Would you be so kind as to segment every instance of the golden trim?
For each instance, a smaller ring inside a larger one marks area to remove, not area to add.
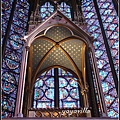
[[[83,77],[84,85],[85,87],[86,85],[86,81],[85,68],[85,49],[86,45],[84,43],[81,51],[82,59],[81,57],[82,61],[81,59],[82,64],[80,65],[82,65],[81,68]]]
[[[74,41],[74,39],[77,40],[81,41],[87,45],[87,42],[82,38],[76,35],[75,35],[68,37],[61,40],[59,43],[60,44],[68,40],[69,40],[73,39]]]

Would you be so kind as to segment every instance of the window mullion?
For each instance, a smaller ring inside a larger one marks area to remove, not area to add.
[[[59,108],[59,79],[58,72],[58,68],[54,68],[54,75],[55,83],[54,81],[55,87],[55,92],[54,96],[55,104],[55,108]]]

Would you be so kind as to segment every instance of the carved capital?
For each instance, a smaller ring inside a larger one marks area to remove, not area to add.
[[[25,46],[26,50],[29,51],[30,49],[30,47],[29,46]]]
[[[88,92],[88,89],[85,88],[81,90],[81,94],[84,95]]]

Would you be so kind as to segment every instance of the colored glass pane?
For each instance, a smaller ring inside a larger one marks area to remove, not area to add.
[[[103,90],[105,98],[106,107],[107,107],[108,115],[108,116],[112,117],[116,117],[118,113],[117,109],[115,115],[110,114],[113,112],[114,108],[114,104],[116,104],[117,96],[115,88],[115,86],[114,82],[113,77],[109,63],[109,61],[104,43],[104,41],[101,33],[101,28],[99,24],[98,18],[96,13],[93,0],[84,0],[82,4],[82,8],[85,19],[86,19],[88,31],[96,40],[93,44],[94,46],[95,55],[97,59],[98,68],[99,70],[99,74],[102,85]],[[118,53],[117,49],[118,45],[118,42],[115,42],[118,40],[117,29],[118,31],[117,18],[114,9],[113,5],[112,7],[112,2],[108,1],[110,0],[105,1],[101,0],[96,0],[98,1],[98,5],[100,9],[100,12],[104,27],[105,31],[106,31],[106,35],[108,35],[108,41],[112,55],[114,59],[114,65],[115,65],[119,64],[117,63],[118,58],[116,57]],[[107,99],[106,98],[109,98],[109,95],[112,94],[112,96],[115,100],[109,104],[106,104],[109,102],[106,102]],[[115,66],[116,70],[118,70],[118,66]],[[113,49],[112,48],[113,46],[117,48]],[[114,94],[111,93],[114,91]],[[109,107],[112,106],[111,108]],[[110,42],[112,43],[109,43]],[[113,84],[110,84],[111,83]]]
[[[2,64],[3,65],[2,70],[3,71],[2,78],[2,93],[3,97],[2,100],[4,101],[2,105],[2,111],[4,111],[2,114],[2,118],[11,117],[13,117],[14,113],[16,97],[17,93],[18,82],[20,71],[20,66],[22,58],[22,52],[23,44],[24,44],[21,38],[25,35],[26,29],[27,24],[28,16],[29,5],[27,0],[17,0],[16,6],[15,9],[13,16],[13,20],[11,24],[10,32],[8,38],[5,53],[5,57]],[[8,12],[9,14],[11,13],[12,1],[13,0],[5,1],[3,0],[3,8],[4,8],[3,12],[4,12],[3,16],[3,20],[4,26],[3,24],[4,33],[7,26],[7,22],[9,19],[9,17]],[[7,5],[10,8],[8,9],[7,10]],[[3,32],[3,36],[5,35]],[[8,4],[9,2],[9,6]],[[6,9],[5,7],[6,5]],[[24,6],[25,5],[27,6]]]
[[[70,6],[65,3],[66,2],[61,2],[60,7],[59,5],[60,9],[59,7],[60,10],[66,17],[71,18],[71,13]]]
[[[43,21],[49,17],[54,11],[55,8],[54,7],[50,2],[46,2],[45,4],[40,7],[40,13],[42,20]],[[66,2],[61,2],[58,6],[60,7],[58,9],[67,17],[71,19],[71,13],[70,6],[65,3]]]
[[[40,14],[42,18],[42,22],[43,21],[51,15],[54,11],[54,7],[53,4],[52,6],[50,2],[46,2],[43,6],[40,7]]]
[[[34,106],[32,107],[37,108],[53,108],[54,106],[54,78],[52,76],[52,70],[50,70],[41,74],[43,75],[38,78],[37,79],[37,80],[34,87],[35,87],[34,96]]]
[[[105,2],[101,0],[97,0],[97,2],[99,9],[101,17],[103,23],[104,29],[106,33],[106,35],[110,49],[112,58],[113,58],[113,61],[117,75],[118,75],[118,63],[115,61],[118,61],[118,45],[115,44],[116,41],[118,41],[118,17],[115,10],[113,5],[112,0],[106,0]],[[114,49],[111,47],[115,46],[115,48]],[[117,57],[114,57],[115,56]]]
[[[3,43],[5,32],[6,34],[6,31],[9,19],[12,7],[13,0],[3,0],[1,1],[2,3],[2,33],[3,31],[2,36],[2,43]],[[3,27],[4,27],[4,28],[3,29]]]
[[[60,101],[59,102],[60,108],[70,108],[75,107],[79,108],[80,106],[80,98],[79,93],[80,95],[78,88],[77,78],[76,78],[69,72],[68,71],[66,72],[62,69],[58,68],[58,78],[59,84],[57,86],[53,86],[55,85],[57,81],[55,81],[54,76],[55,76],[54,68],[46,72],[42,73],[42,75],[38,78],[37,79],[34,88],[34,100],[33,107],[36,108],[52,108],[56,107],[54,105],[56,101],[55,94],[56,94],[55,92],[58,88],[59,90],[59,97]]]
[[[60,95],[59,93],[60,104],[59,102],[60,108],[68,108],[75,107],[79,108],[80,106],[80,101],[79,103],[80,99],[79,94],[80,94],[78,88],[78,86],[77,79],[74,77],[73,76],[70,72],[65,72],[64,70],[60,70],[59,68],[59,73],[61,76],[59,78],[59,91]],[[63,74],[60,74],[61,73]]]

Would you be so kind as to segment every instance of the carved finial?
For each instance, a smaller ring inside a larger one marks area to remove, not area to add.
[[[55,5],[57,2],[57,0],[54,0]]]

